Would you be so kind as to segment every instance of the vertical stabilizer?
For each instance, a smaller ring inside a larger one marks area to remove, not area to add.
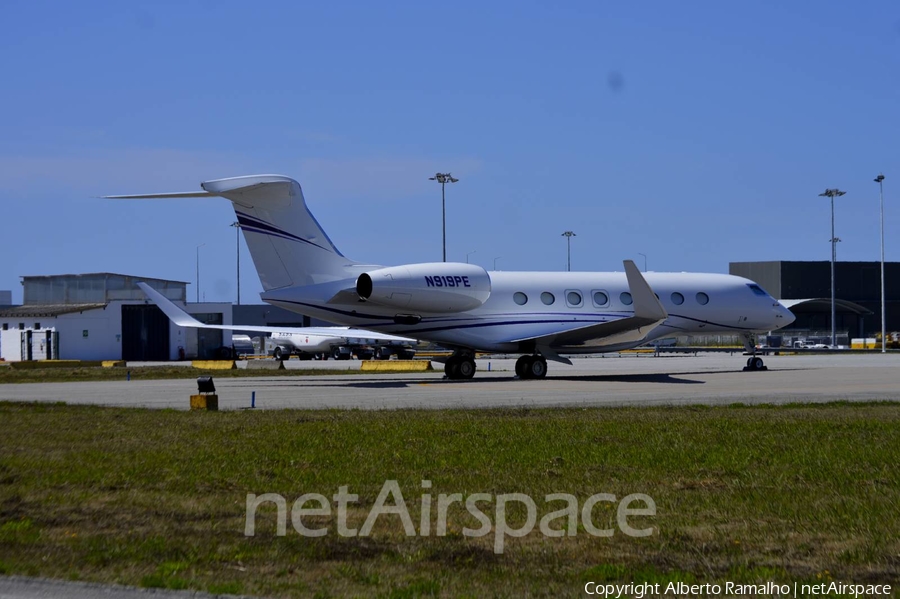
[[[206,181],[200,185],[206,192],[231,200],[264,290],[324,283],[353,276],[346,269],[354,263],[342,255],[307,208],[299,182],[288,177],[276,175],[256,175]]]

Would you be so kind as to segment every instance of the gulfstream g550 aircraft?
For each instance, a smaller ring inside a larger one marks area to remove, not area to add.
[[[632,261],[624,260],[624,272],[489,272],[477,265],[457,263],[420,263],[386,267],[353,261],[340,253],[308,209],[299,183],[289,177],[274,175],[255,175],[202,182],[200,192],[107,196],[118,199],[223,197],[231,201],[264,289],[261,298],[268,303],[334,323],[436,342],[455,351],[445,364],[445,373],[452,379],[469,379],[475,374],[474,352],[523,353],[515,365],[519,378],[544,378],[549,360],[572,364],[564,355],[620,351],[672,334],[743,334],[749,343],[750,334],[782,328],[794,320],[792,313],[750,280],[730,275],[687,273],[640,273]],[[747,367],[756,370],[763,368],[761,358],[750,356]]]

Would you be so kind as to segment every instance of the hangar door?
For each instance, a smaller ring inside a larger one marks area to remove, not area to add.
[[[122,305],[122,359],[134,361],[160,361],[169,360],[169,320],[156,305]]]
[[[216,359],[220,357],[219,352],[223,345],[223,330],[197,328],[195,330],[197,337],[197,355],[199,359]],[[193,313],[192,316],[196,319],[205,324],[210,324],[219,325],[223,324],[223,314],[219,313]]]

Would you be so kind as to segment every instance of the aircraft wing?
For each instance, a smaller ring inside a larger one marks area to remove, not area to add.
[[[591,345],[610,345],[640,341],[667,318],[668,314],[632,260],[625,260],[624,266],[633,302],[634,312],[633,316],[561,331],[548,331],[547,334],[508,340],[512,342],[535,341],[538,348],[553,354],[551,348]]]
[[[245,325],[234,324],[230,325],[218,325],[201,323],[169,300],[158,291],[143,282],[136,283],[153,303],[157,305],[174,324],[181,327],[226,330],[237,330],[270,333],[287,333],[348,339],[362,339],[400,343],[418,343],[415,339],[391,335],[367,330],[344,327],[284,327]]]

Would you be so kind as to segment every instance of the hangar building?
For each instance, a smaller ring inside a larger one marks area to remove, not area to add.
[[[790,308],[797,318],[795,322],[784,330],[826,331],[831,329],[831,278],[829,261],[768,261],[764,262],[734,262],[729,265],[730,274],[752,279]],[[835,262],[836,331],[840,335],[850,337],[872,337],[881,331],[881,295],[880,262]],[[900,331],[900,262],[885,262],[886,332]]]
[[[203,322],[210,324],[231,324],[231,303],[214,303],[186,304],[186,282],[108,273],[78,274],[22,277],[24,305],[0,309],[0,356],[9,361],[48,358],[64,359],[153,361],[186,358],[214,358],[223,347],[231,346],[231,332],[182,328],[173,325],[161,311],[148,300],[135,283],[143,280]]]

